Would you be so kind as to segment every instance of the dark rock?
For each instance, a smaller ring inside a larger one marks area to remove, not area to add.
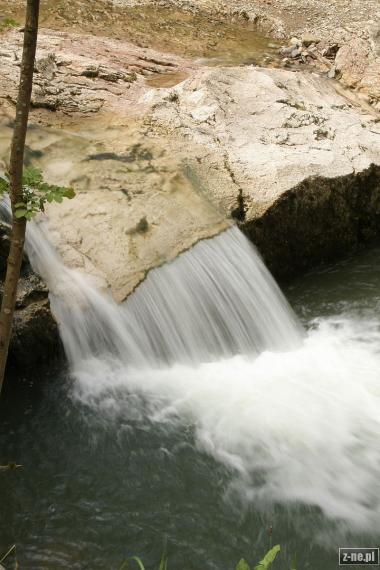
[[[294,277],[321,263],[330,262],[379,240],[380,236],[380,166],[372,165],[361,173],[351,174],[334,178],[314,177],[307,178],[293,189],[285,193],[261,218],[241,225],[242,229],[260,250],[269,268],[278,280],[282,280]]]
[[[334,59],[339,49],[339,45],[335,43],[329,46],[322,51],[322,55],[328,59]]]
[[[18,288],[11,343],[9,353],[9,361],[21,369],[29,368],[50,359],[62,352],[57,323],[51,314],[47,287],[43,282],[32,270],[26,255],[23,261]],[[0,221],[0,296],[2,296],[10,239],[10,225]]]
[[[81,74],[82,76],[90,78],[95,78],[99,76],[99,70],[98,68],[94,66],[90,66],[90,67],[82,71]]]

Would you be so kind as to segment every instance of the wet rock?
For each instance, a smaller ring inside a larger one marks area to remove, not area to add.
[[[9,361],[21,369],[26,369],[60,354],[61,348],[57,324],[51,313],[47,288],[40,278],[34,274],[26,257],[25,256],[23,263],[19,282],[12,336],[9,353]],[[0,295],[2,295],[4,281],[6,270],[6,263],[9,251],[9,243],[10,227],[5,222],[0,222]]]
[[[43,148],[42,156],[34,155],[33,165],[42,168],[47,179],[53,183],[74,186],[78,194],[74,200],[66,200],[61,204],[49,204],[46,208],[51,239],[67,266],[90,275],[99,288],[109,288],[117,301],[122,301],[143,280],[150,269],[169,261],[201,239],[212,237],[232,224],[215,206],[192,172],[187,169],[187,161],[193,149],[172,148],[164,133],[156,133],[152,124],[149,109],[140,120],[131,117],[113,116],[86,118],[83,122],[88,136],[81,137],[67,129],[42,128],[36,125],[28,132],[28,144],[36,151]],[[7,156],[12,129],[3,126],[0,142],[0,158]],[[179,103],[165,98],[165,103],[175,106]],[[221,172],[222,176],[227,177],[229,173]]]

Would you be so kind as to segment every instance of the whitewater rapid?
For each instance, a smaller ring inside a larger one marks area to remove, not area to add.
[[[376,314],[371,321],[346,318],[319,320],[305,333],[254,248],[236,227],[214,238],[199,243],[172,263],[151,271],[135,293],[122,305],[117,305],[110,296],[96,290],[86,276],[65,267],[49,242],[45,227],[30,224],[27,248],[33,265],[49,284],[53,310],[59,322],[62,338],[74,378],[73,397],[84,405],[94,407],[106,418],[140,416],[175,430],[179,423],[193,426],[196,446],[231,469],[232,485],[245,502],[257,504],[309,505],[320,508],[326,517],[356,531],[371,531],[380,527],[380,323]]]

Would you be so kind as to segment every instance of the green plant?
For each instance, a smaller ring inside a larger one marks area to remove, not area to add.
[[[272,565],[276,558],[278,553],[280,552],[280,545],[276,545],[270,550],[254,569],[255,570],[269,570],[272,566]]]
[[[280,551],[280,545],[276,545],[268,551],[264,557],[259,563],[259,564],[254,567],[253,570],[270,570],[274,561],[275,561],[277,555]],[[236,570],[251,570],[249,564],[243,559],[241,559],[236,567]]]
[[[133,556],[125,561],[122,565],[119,570],[126,570],[130,568],[131,568],[130,561],[134,561],[138,567],[139,570],[145,570],[145,567],[143,563],[139,557],[135,556]],[[166,555],[163,555],[160,562],[158,570],[167,570],[167,563],[168,561]]]
[[[276,545],[267,552],[267,553],[257,566],[255,566],[252,570],[270,570],[274,561],[281,550],[280,545]],[[136,564],[139,570],[145,570],[145,566],[139,557],[133,556],[125,561],[122,565],[119,570],[126,570],[131,569],[130,561],[134,561]],[[251,570],[250,565],[243,559],[241,559],[236,566],[236,570]],[[166,555],[163,555],[160,562],[158,570],[168,570],[168,560]],[[291,570],[295,570],[295,562],[293,561]]]
[[[20,24],[18,22],[11,18],[5,18],[4,20],[0,22],[0,32],[8,29],[18,27]]]
[[[29,221],[40,211],[44,211],[44,207],[46,203],[56,202],[61,203],[65,197],[71,199],[75,197],[75,193],[73,189],[49,184],[44,181],[43,175],[41,170],[33,167],[24,168],[22,179],[22,201],[15,203],[15,214],[16,218],[25,218]],[[10,187],[10,181],[9,176],[6,172],[0,179],[0,194],[9,193]]]
[[[241,559],[237,565],[236,568],[236,570],[250,570],[249,564],[243,559]]]

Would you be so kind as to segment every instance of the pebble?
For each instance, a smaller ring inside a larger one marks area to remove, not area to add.
[[[293,46],[297,46],[302,45],[302,41],[298,38],[296,37],[292,37],[289,42],[289,45]]]

